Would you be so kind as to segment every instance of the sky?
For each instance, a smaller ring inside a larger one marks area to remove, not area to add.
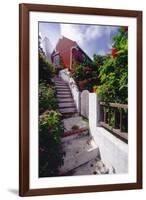
[[[64,36],[72,40],[77,42],[80,47],[87,53],[90,58],[93,58],[94,53],[95,54],[101,55],[105,55],[110,52],[111,52],[112,44],[113,43],[112,38],[117,32],[119,28],[120,27],[114,26],[109,26],[95,25],[75,24],[54,23],[43,22],[39,22],[39,34],[41,35],[42,39],[42,40],[46,37],[48,38],[50,42],[52,47],[51,52],[53,51],[56,45],[58,40],[63,36]]]

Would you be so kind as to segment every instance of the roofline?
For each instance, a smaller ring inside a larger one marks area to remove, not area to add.
[[[82,51],[82,49],[77,43],[77,46],[88,58],[92,63],[93,61],[87,54],[83,49]]]

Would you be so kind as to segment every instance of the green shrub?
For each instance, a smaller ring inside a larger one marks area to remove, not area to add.
[[[45,111],[46,110],[50,110],[54,109],[53,110],[57,109],[57,101],[55,96],[55,92],[54,88],[49,85],[43,84],[45,83],[40,83],[39,86],[39,112],[41,113]]]
[[[77,64],[75,67],[74,74],[73,72],[73,77],[76,81],[80,81],[85,79],[84,68],[85,67],[81,64]]]
[[[44,82],[51,83],[51,78],[54,76],[55,72],[55,67],[50,63],[40,54],[39,55],[39,82]]]
[[[97,89],[97,92],[101,98],[102,101],[111,102],[122,103],[127,104],[128,102],[128,32],[125,32],[122,27],[119,31],[118,34],[114,36],[113,41],[113,48],[117,48],[117,53],[116,57],[114,56],[107,56],[103,63],[104,64],[100,66],[99,71],[99,79],[100,84]]]
[[[61,115],[59,112],[53,111],[49,111],[49,112],[40,117],[39,124],[39,177],[44,177],[57,176],[58,174],[58,169],[63,163],[63,157],[64,153],[62,152],[61,143],[61,134],[62,136],[64,130],[61,121]]]
[[[86,90],[84,89],[91,91],[92,91],[94,85],[98,83],[98,71],[94,64],[92,62],[88,64],[85,62],[82,63],[74,65],[74,69],[72,75],[75,80],[76,81],[78,86],[80,90]]]

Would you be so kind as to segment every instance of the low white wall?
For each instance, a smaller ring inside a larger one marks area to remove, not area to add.
[[[70,78],[69,82],[69,86],[71,90],[72,95],[76,105],[78,111],[80,112],[80,93],[76,84],[73,78]]]
[[[97,125],[97,98],[95,93],[89,93],[89,123],[90,129],[93,128],[95,128]]]
[[[70,76],[70,71],[69,73],[68,69],[64,69],[59,71],[59,75],[63,80],[68,82],[69,84]]]
[[[79,113],[80,111],[80,93],[76,84],[73,78],[71,77],[70,76],[70,71],[69,73],[68,69],[63,69],[65,70],[61,70],[59,73],[59,75],[64,81],[68,82],[69,86],[71,90],[72,95],[76,105],[76,107]]]
[[[106,165],[110,168],[112,167],[114,168],[116,173],[127,173],[128,171],[128,145],[119,139],[117,138],[108,131],[102,127],[98,127],[99,109],[97,97],[98,96],[94,93],[90,93],[89,96],[89,122],[90,132],[94,139],[100,150],[101,158],[105,164]]]

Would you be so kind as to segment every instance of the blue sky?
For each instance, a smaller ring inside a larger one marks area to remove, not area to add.
[[[110,52],[110,50],[112,46],[112,38],[117,32],[119,28],[120,27],[114,26],[108,26],[94,25],[74,24],[53,23],[44,22],[39,22],[39,33],[42,37],[43,40],[46,36],[49,39],[51,44],[53,48],[51,51],[54,49],[57,43],[58,39],[64,36],[77,42],[80,47],[92,58],[94,53],[95,54],[104,55]]]

